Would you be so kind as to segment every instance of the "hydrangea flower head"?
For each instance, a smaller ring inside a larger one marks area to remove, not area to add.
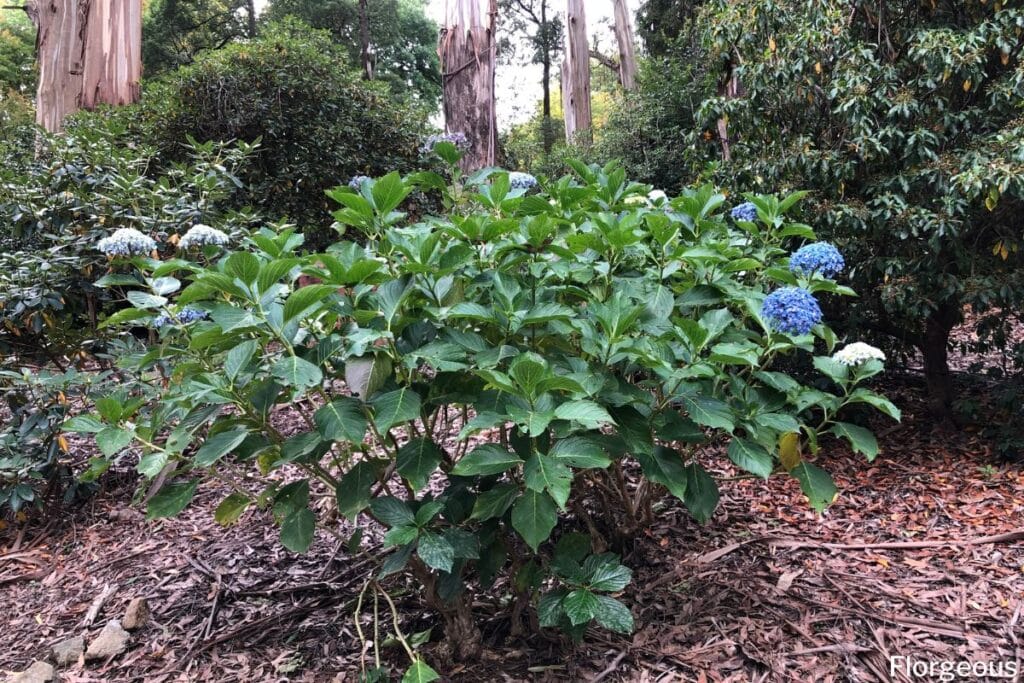
[[[816,299],[808,290],[797,287],[785,287],[774,291],[767,296],[762,307],[762,315],[773,329],[789,334],[800,335],[809,333],[815,324],[822,321],[822,312]]]
[[[819,242],[806,245],[797,250],[790,258],[789,268],[793,273],[807,275],[817,273],[825,277],[831,277],[842,271],[845,267],[845,261],[842,255],[835,246],[827,242]]]
[[[668,201],[668,196],[664,191],[659,189],[655,189],[648,193],[647,198],[650,203],[657,204],[663,201]]]
[[[179,249],[187,250],[192,247],[197,246],[215,245],[220,246],[226,245],[230,240],[227,234],[217,229],[201,224],[196,224],[189,229],[180,240],[178,244]]]
[[[520,172],[510,172],[509,177],[510,185],[512,189],[524,189],[528,190],[537,186],[538,182],[534,176],[528,173]]]
[[[437,134],[427,137],[420,151],[425,154],[432,153],[434,148],[438,143],[447,142],[454,144],[459,151],[467,151],[470,147],[469,140],[465,134],[461,132],[454,132],[450,133]]]
[[[100,240],[97,244],[98,250],[109,256],[131,256],[148,254],[157,248],[155,240],[134,228],[122,228],[117,230],[111,235]]]
[[[741,221],[755,221],[757,218],[757,207],[751,202],[746,202],[735,207],[731,211],[731,215],[734,220]]]
[[[352,177],[348,183],[348,187],[356,191],[360,190],[363,184],[371,180],[371,178],[365,175],[357,175]]]
[[[162,327],[172,322],[184,325],[208,318],[208,312],[190,307],[186,307],[175,314],[162,314],[153,320],[153,325],[158,328]]]
[[[845,346],[831,357],[839,363],[846,366],[855,366],[870,360],[884,361],[886,358],[885,354],[879,349],[863,342],[855,342]]]

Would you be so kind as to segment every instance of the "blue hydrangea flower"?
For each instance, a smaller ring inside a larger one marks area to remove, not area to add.
[[[208,312],[190,307],[186,307],[175,314],[162,314],[153,320],[154,327],[160,328],[172,322],[183,325],[189,324],[197,321],[207,319],[209,316]]]
[[[185,233],[178,244],[178,248],[184,250],[197,246],[215,245],[220,246],[226,245],[230,240],[227,234],[220,230],[201,224],[196,224]]]
[[[149,254],[158,247],[155,240],[134,228],[122,228],[117,230],[111,235],[100,240],[97,244],[97,249],[109,256],[129,256]]]
[[[509,175],[510,185],[512,189],[524,189],[528,190],[537,186],[538,182],[534,176],[528,173],[520,172],[511,172]]]
[[[822,312],[818,303],[813,295],[805,289],[797,287],[784,287],[769,294],[764,301],[761,313],[772,328],[784,333],[796,335],[808,334],[813,326],[822,321]]]
[[[827,242],[818,242],[801,247],[790,257],[789,269],[795,274],[810,275],[817,273],[825,277],[831,277],[842,271],[845,267],[844,258],[835,246]]]
[[[432,135],[427,138],[420,150],[423,154],[430,154],[438,143],[447,142],[454,144],[460,151],[466,151],[470,148],[470,144],[466,135],[461,132],[454,132]]]
[[[357,175],[352,177],[348,183],[348,187],[356,191],[360,190],[363,184],[371,180],[371,178],[365,175]]]
[[[751,202],[746,202],[735,207],[731,211],[731,215],[734,220],[741,221],[755,221],[757,218],[757,210],[755,205]]]

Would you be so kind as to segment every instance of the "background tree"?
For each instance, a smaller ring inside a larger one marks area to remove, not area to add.
[[[512,33],[525,37],[527,43],[532,50],[531,62],[542,65],[541,139],[544,153],[549,154],[556,139],[555,127],[553,123],[551,93],[552,66],[562,50],[562,37],[563,25],[552,0],[498,0],[502,18]]]
[[[146,76],[150,78],[187,64],[191,64],[201,51],[223,47],[231,41],[253,31],[246,21],[252,14],[243,14],[246,0],[152,0],[145,12],[143,30],[143,60]]]
[[[314,27],[328,31],[336,43],[348,53],[350,64],[361,64],[365,74],[368,59],[372,56],[372,77],[388,84],[394,96],[403,101],[415,101],[431,111],[436,110],[441,94],[441,76],[438,56],[436,50],[438,27],[425,13],[425,0],[373,0],[365,3],[365,21],[368,34],[364,51],[361,24],[360,0],[272,0],[263,16],[268,21],[276,21],[291,15]]]
[[[590,52],[588,48],[586,20],[583,0],[566,0],[566,50],[562,65],[561,82],[566,138],[571,141],[589,142],[592,138],[592,125],[590,83]]]
[[[11,90],[26,92],[34,90],[36,82],[35,55],[35,30],[31,23],[23,12],[8,11],[0,14],[0,92]]]
[[[629,11],[625,0],[613,0],[614,6],[614,29],[619,52],[619,64],[620,82],[626,91],[634,91],[636,84],[637,68],[633,29]]]

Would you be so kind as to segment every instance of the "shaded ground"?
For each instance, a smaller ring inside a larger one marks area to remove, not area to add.
[[[1024,653],[1024,471],[1019,465],[994,466],[989,447],[975,435],[934,433],[920,416],[921,391],[908,385],[897,398],[907,415],[900,426],[878,425],[884,452],[873,465],[834,442],[827,443],[820,460],[835,476],[842,494],[821,518],[808,508],[795,482],[781,476],[767,482],[742,480],[722,484],[722,503],[713,520],[701,528],[673,501],[660,511],[658,525],[636,544],[626,561],[637,573],[623,600],[632,606],[638,629],[631,639],[593,630],[578,649],[543,635],[526,642],[503,642],[503,624],[485,624],[486,653],[481,659],[449,672],[452,680],[791,681],[882,681],[910,679],[890,676],[889,656],[901,655],[926,660],[1021,662]],[[355,681],[362,647],[354,629],[353,607],[374,553],[351,557],[339,540],[323,532],[307,555],[296,556],[280,548],[274,527],[252,512],[227,531],[213,523],[212,510],[224,493],[204,487],[197,503],[175,520],[150,523],[124,505],[133,483],[115,483],[86,508],[43,529],[30,527],[17,547],[15,528],[0,532],[0,595],[7,624],[0,670],[23,670],[57,641],[79,634],[94,636],[108,619],[120,617],[131,597],[148,597],[155,622],[134,635],[130,651],[112,661],[71,666],[60,672],[63,681]],[[423,613],[413,586],[394,585],[405,634],[440,629]],[[115,586],[93,627],[81,625],[93,599]],[[736,474],[724,458],[709,463],[725,477]],[[382,656],[400,666],[405,655],[386,646]],[[481,602],[477,611],[486,615],[494,608]],[[433,643],[423,649],[429,662]]]

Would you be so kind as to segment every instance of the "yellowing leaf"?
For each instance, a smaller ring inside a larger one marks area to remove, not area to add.
[[[966,79],[963,84],[963,88],[964,92],[969,92],[971,88],[972,83],[970,79]]]
[[[815,72],[820,75],[822,72],[822,66],[820,62],[816,62],[814,68]]]
[[[800,438],[798,433],[792,432],[781,435],[779,439],[779,452],[780,462],[787,471],[791,471],[795,467],[800,464],[801,460],[800,449]]]
[[[65,453],[69,452],[69,448],[68,443],[64,435],[60,435],[57,439],[58,445],[61,451],[65,452]]]
[[[1000,56],[1000,60],[1002,64],[1004,66],[1008,64],[1010,56],[1008,52],[1002,52]]]
[[[771,52],[775,52],[777,47],[776,42],[773,37],[769,37],[769,49]]]

